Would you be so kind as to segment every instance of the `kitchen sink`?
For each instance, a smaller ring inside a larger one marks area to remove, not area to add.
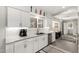
[[[37,35],[41,35],[46,33],[37,33]]]

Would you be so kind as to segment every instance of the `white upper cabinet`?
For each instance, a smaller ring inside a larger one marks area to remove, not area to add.
[[[30,14],[26,12],[18,10],[14,8],[8,7],[7,12],[7,26],[10,27],[22,27],[20,26],[25,27],[29,27],[30,25]]]
[[[20,25],[20,11],[13,8],[8,7],[7,12],[7,26],[10,27],[19,27]]]
[[[21,12],[21,17],[22,27],[29,27],[30,25],[30,14],[29,13]]]
[[[30,6],[11,6],[14,8],[25,11],[30,12]]]
[[[30,6],[25,6],[25,11],[26,11],[30,12],[31,10],[30,11]]]

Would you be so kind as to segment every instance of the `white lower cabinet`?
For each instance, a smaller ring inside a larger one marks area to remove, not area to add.
[[[40,36],[39,39],[39,50],[46,46],[47,44],[48,46],[48,42],[47,35],[42,35],[44,36]]]
[[[39,36],[41,37],[38,37],[39,41],[39,50],[43,48],[44,46],[44,41],[43,36]]]
[[[34,53],[38,51],[44,47],[48,45],[48,35],[42,35],[37,37],[26,39],[21,41],[15,42],[16,43],[6,45],[6,53]]]
[[[46,37],[43,39],[45,39],[44,43],[45,41],[44,46],[45,46],[49,45],[48,44],[48,35],[43,36]]]
[[[15,43],[15,48],[14,46],[15,50],[15,53],[33,53],[33,39],[31,38],[32,39],[28,39],[21,41]]]
[[[31,39],[26,39],[26,53],[33,53],[34,52],[33,49],[33,43],[34,45],[33,39],[35,38],[29,38]]]
[[[15,48],[14,46],[15,53],[23,53],[27,51],[25,51],[26,49],[26,45],[25,47],[26,43],[25,45],[25,40],[21,41],[15,43]]]
[[[37,36],[34,40],[34,52],[37,52],[39,49],[39,40]]]
[[[14,44],[10,44],[6,45],[6,53],[13,53],[14,51]]]
[[[55,32],[53,32],[52,35],[52,42],[55,42]]]

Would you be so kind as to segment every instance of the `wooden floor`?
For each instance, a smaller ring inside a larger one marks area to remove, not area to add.
[[[56,39],[56,42],[52,44],[52,45],[62,49],[68,51],[72,53],[77,53],[77,47],[76,43],[65,40],[58,39],[57,41]]]
[[[40,51],[38,52],[41,53],[77,53],[77,45],[73,42],[72,42],[65,40],[57,39],[59,40],[55,40],[57,41],[53,43]]]

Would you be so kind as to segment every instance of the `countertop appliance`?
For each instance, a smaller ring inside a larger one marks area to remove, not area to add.
[[[19,33],[20,38],[21,37],[23,37],[27,36],[27,29],[21,29]]]

